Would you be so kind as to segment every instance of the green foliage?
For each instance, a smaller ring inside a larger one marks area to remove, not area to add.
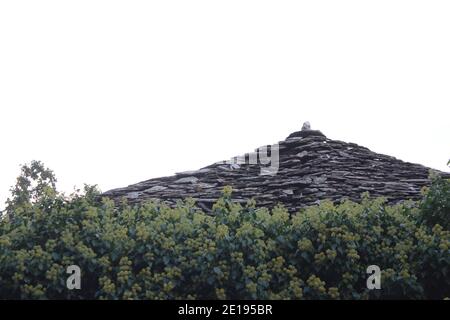
[[[425,188],[424,193],[424,197],[420,205],[421,213],[420,221],[425,224],[431,227],[438,223],[446,229],[450,229],[450,179],[444,179],[439,176],[431,174],[431,178],[433,182],[430,188]]]
[[[203,212],[194,206],[194,201],[189,199],[172,209],[155,201],[132,207],[125,202],[117,206],[107,198],[98,203],[95,188],[86,196],[80,195],[53,202],[51,206],[31,205],[26,203],[15,208],[14,219],[0,219],[0,299],[201,299],[363,299],[424,298],[441,299],[450,296],[450,230],[438,224],[432,227],[418,222],[423,212],[413,203],[390,206],[382,199],[370,200],[365,196],[360,204],[348,201],[335,205],[327,201],[291,216],[280,206],[273,209],[257,208],[252,200],[244,207],[231,201],[231,189],[227,188],[214,206],[212,215]],[[72,264],[80,265],[82,278],[81,290],[67,290],[65,269]],[[382,269],[381,290],[367,290],[366,285],[366,268],[370,265],[377,265]],[[442,187],[432,186],[424,202],[428,201],[435,191]],[[448,193],[439,191],[439,195],[449,202]]]
[[[27,163],[21,167],[21,174],[17,178],[15,186],[10,189],[12,198],[8,198],[6,205],[6,213],[11,217],[16,210],[20,210],[20,208],[39,202],[43,203],[47,200],[52,199],[57,195],[56,186],[57,181],[53,171],[45,167],[43,163],[39,161],[33,161],[28,165]]]

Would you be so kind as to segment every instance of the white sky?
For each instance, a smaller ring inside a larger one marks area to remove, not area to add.
[[[4,201],[19,172],[19,165],[34,159],[41,160],[56,172],[61,190],[69,192],[84,183],[98,184],[104,191],[151,178],[199,168],[283,139],[308,120],[330,138],[359,143],[375,151],[447,171],[446,163],[450,157],[450,1],[444,1],[216,1],[83,1],[15,1],[0,1],[0,203]]]

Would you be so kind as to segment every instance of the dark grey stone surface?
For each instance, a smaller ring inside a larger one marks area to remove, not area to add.
[[[278,203],[285,205],[292,213],[302,207],[315,204],[320,200],[329,199],[337,202],[344,198],[359,201],[363,192],[369,192],[372,197],[384,196],[392,203],[410,199],[415,200],[421,198],[420,189],[430,184],[428,177],[430,168],[421,165],[401,161],[393,157],[373,152],[366,148],[355,144],[329,139],[319,131],[315,130],[293,132],[289,137],[279,143],[279,169],[276,175],[260,175],[261,167],[269,167],[263,165],[246,163],[233,166],[217,163],[198,170],[179,173],[172,176],[152,179],[125,187],[107,191],[102,195],[118,200],[125,196],[131,204],[157,198],[172,205],[178,200],[189,197],[196,199],[199,206],[207,211],[221,194],[222,187],[229,185],[233,187],[233,199],[237,202],[244,203],[252,197],[257,201],[257,205],[272,207]],[[450,178],[450,173],[435,171],[443,176]]]

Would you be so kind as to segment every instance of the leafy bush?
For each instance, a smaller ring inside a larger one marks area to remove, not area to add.
[[[424,198],[421,204],[421,214],[420,221],[430,226],[439,224],[446,229],[450,229],[450,180],[432,174],[431,178],[433,182],[430,188],[426,188],[424,194]]]
[[[0,222],[0,299],[265,299],[384,299],[395,298],[440,299],[450,296],[450,230],[438,224],[432,227],[419,223],[428,202],[442,196],[448,205],[448,192],[441,193],[435,198],[433,193],[442,187],[432,186],[420,208],[414,202],[391,206],[382,199],[371,200],[365,195],[360,204],[348,201],[335,205],[327,201],[291,216],[280,206],[273,209],[257,208],[252,200],[244,207],[231,201],[231,189],[227,188],[214,206],[212,214],[203,213],[190,198],[173,209],[154,201],[132,207],[125,202],[117,206],[110,200],[105,198],[98,204],[94,189],[90,189],[87,196],[75,195],[68,199],[47,196],[45,205],[39,202],[22,204],[16,207],[13,219],[5,215]],[[82,290],[67,290],[66,285],[66,267],[74,264],[81,267]],[[381,290],[368,290],[366,285],[368,265],[377,265],[382,269]]]
[[[46,168],[42,162],[38,161],[33,161],[29,164],[22,165],[21,169],[21,173],[17,178],[15,186],[10,189],[12,197],[7,199],[6,204],[6,213],[11,217],[14,213],[16,209],[25,206],[38,202],[42,205],[45,203],[45,199],[49,197],[51,198],[56,195],[56,184],[57,180],[52,170]]]

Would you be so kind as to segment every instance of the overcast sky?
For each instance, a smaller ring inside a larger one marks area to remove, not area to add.
[[[0,203],[4,202],[21,164],[35,159],[41,160],[56,172],[61,190],[68,192],[84,183],[98,184],[103,191],[156,177],[199,168],[283,139],[292,132],[299,130],[306,119],[330,138],[357,143],[378,152],[446,171],[450,152],[450,1],[444,1],[210,1],[83,1],[16,1],[0,1]]]

